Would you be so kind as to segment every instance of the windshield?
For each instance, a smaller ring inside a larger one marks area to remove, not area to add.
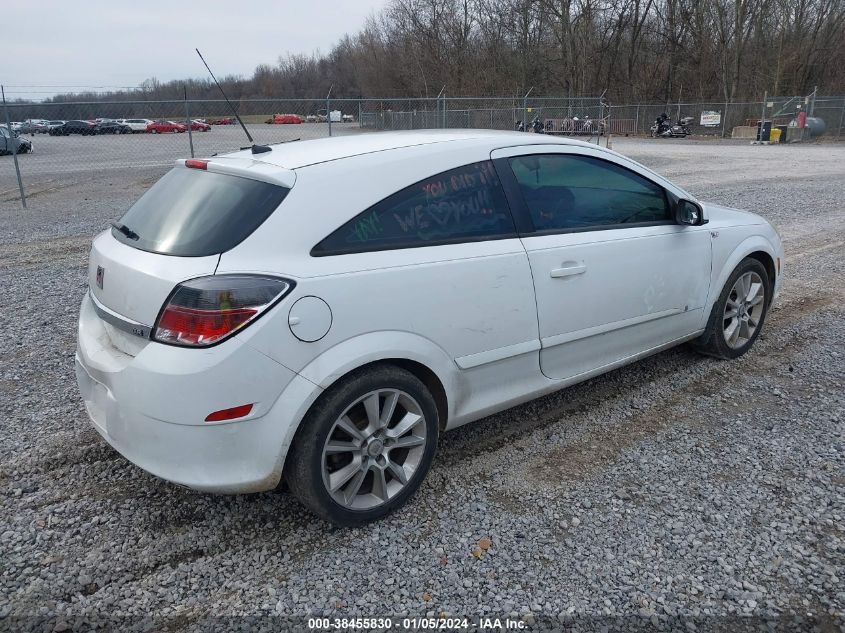
[[[176,256],[206,256],[225,252],[240,243],[265,221],[284,199],[289,190],[285,187],[240,177],[180,167],[170,171],[153,186],[125,213],[112,233],[117,240],[140,250]]]

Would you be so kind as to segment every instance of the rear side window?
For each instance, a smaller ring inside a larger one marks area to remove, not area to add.
[[[671,219],[664,189],[657,184],[624,167],[611,162],[591,157],[569,154],[550,154],[511,158],[510,163],[535,227],[536,231],[571,230],[634,223],[664,222]]]
[[[312,249],[312,255],[317,256],[425,246],[515,236],[515,228],[503,189],[491,162],[485,161],[450,170],[416,183],[390,196],[357,216],[324,239]]]
[[[206,256],[225,252],[240,243],[268,218],[284,199],[289,190],[285,187],[240,177],[178,167],[169,172],[147,191],[124,215],[119,222],[125,230],[112,229],[113,237],[126,244],[145,251],[178,256]]]

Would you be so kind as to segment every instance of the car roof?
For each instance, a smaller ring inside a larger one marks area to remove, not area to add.
[[[523,145],[552,144],[575,145],[595,148],[599,146],[574,139],[518,132],[487,130],[416,130],[412,131],[363,133],[270,145],[272,151],[255,155],[248,149],[220,156],[235,158],[246,158],[291,170],[325,162],[343,159],[370,153],[394,150],[422,145],[443,144],[443,152],[449,152],[460,147],[489,145],[490,150],[499,148]]]

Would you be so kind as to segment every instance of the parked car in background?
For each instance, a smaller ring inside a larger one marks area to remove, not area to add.
[[[18,131],[22,134],[30,134],[47,133],[48,129],[46,121],[40,120],[28,120],[19,124]]]
[[[73,134],[88,135],[93,135],[97,134],[97,124],[91,121],[79,120],[69,120],[58,126],[51,127],[48,134],[55,136],[64,136]]]
[[[220,118],[214,118],[207,121],[210,125],[233,125],[235,122],[234,118],[230,117],[224,117]]]
[[[51,133],[49,132],[54,128],[64,125],[67,122],[64,120],[52,120],[47,122],[47,133]]]
[[[96,133],[101,134],[127,134],[132,133],[132,129],[126,124],[111,120],[105,120],[95,125]]]
[[[146,132],[149,125],[154,122],[153,120],[141,118],[136,118],[132,119],[118,119],[117,121],[122,124],[127,125],[133,133],[140,132]]]
[[[271,118],[266,120],[265,123],[270,124],[300,124],[304,121],[297,114],[274,114]]]
[[[194,119],[196,120],[192,120],[190,125],[191,131],[199,131],[206,132],[211,130],[211,126],[207,123],[203,121]]]
[[[147,126],[146,130],[151,133],[155,134],[168,133],[180,133],[186,131],[186,126],[172,121],[160,120],[151,123]]]
[[[36,132],[37,126],[27,121],[20,123],[12,129],[20,134],[35,134]]]
[[[702,202],[645,166],[601,146],[551,136],[478,130],[438,130],[339,137],[276,145],[261,155],[247,150],[212,158],[182,160],[93,242],[79,323],[75,373],[92,425],[120,454],[157,476],[200,490],[233,493],[274,489],[282,479],[301,502],[323,518],[345,526],[378,519],[405,503],[424,479],[444,432],[688,341],[702,353],[733,360],[752,349],[783,280],[784,251],[780,236],[767,220],[753,213]],[[767,360],[759,357],[723,370],[726,375]]]
[[[8,127],[3,124],[0,128],[0,155],[9,155],[14,153],[21,154],[28,153],[33,150],[33,145],[31,140],[20,136],[14,131],[10,131]]]

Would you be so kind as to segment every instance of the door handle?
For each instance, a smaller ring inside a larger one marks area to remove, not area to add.
[[[549,273],[552,278],[562,278],[575,275],[583,274],[586,270],[586,265],[582,264],[570,266],[553,269]]]

